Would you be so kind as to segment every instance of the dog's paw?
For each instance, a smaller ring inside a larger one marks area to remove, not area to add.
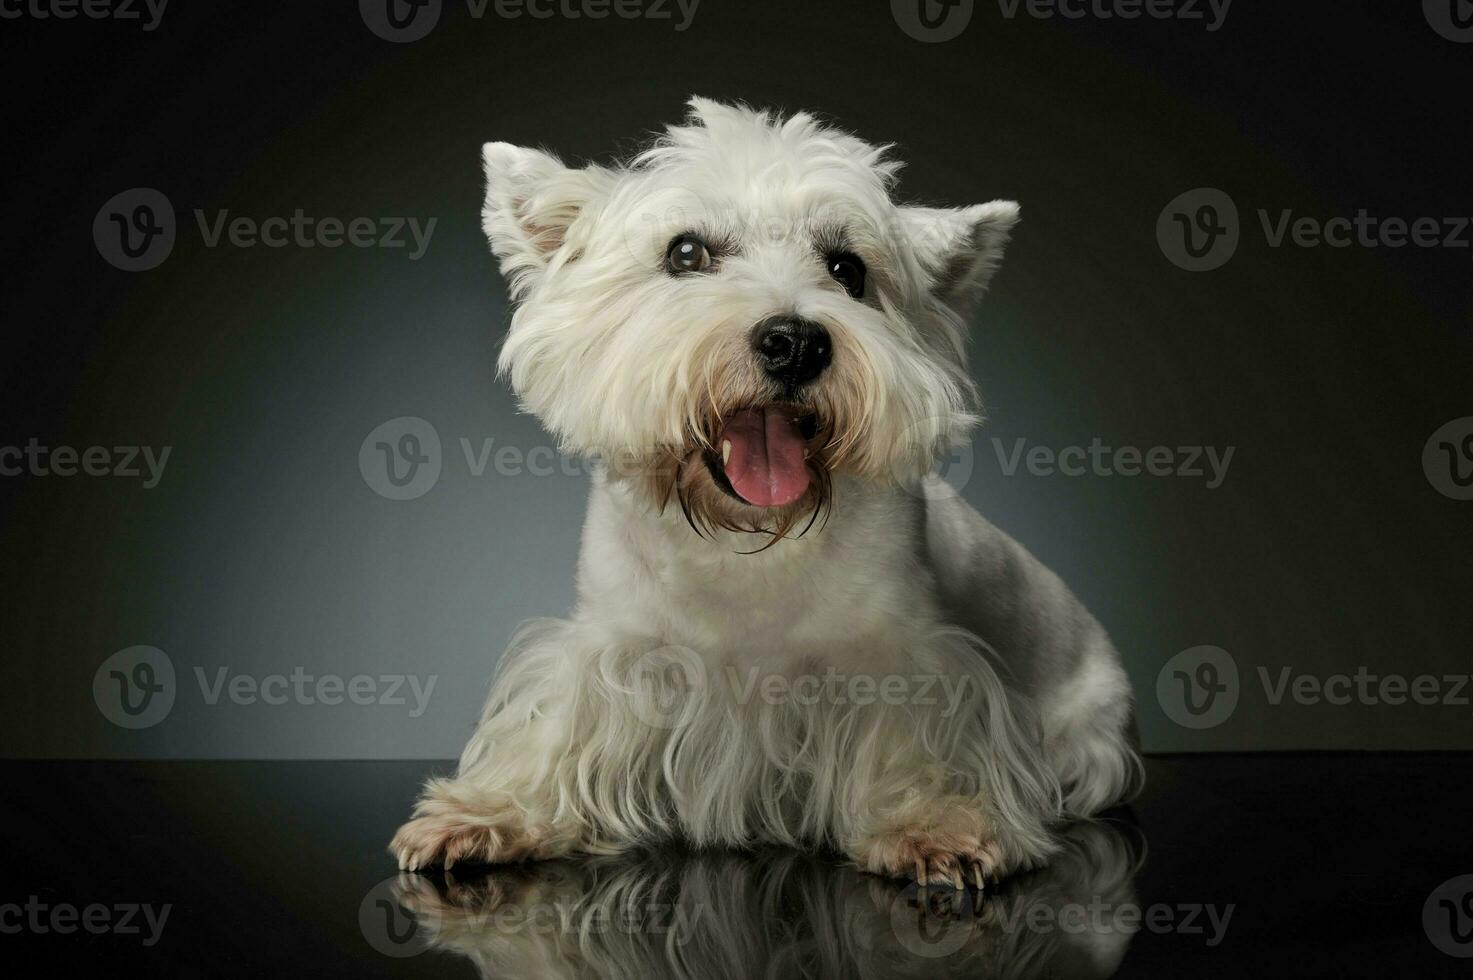
[[[960,890],[970,885],[984,891],[987,880],[996,880],[1014,870],[999,842],[988,830],[985,818],[971,804],[947,802],[918,807],[903,820],[880,832],[863,839],[849,849],[850,857],[865,871],[899,878],[912,878],[921,884],[945,884]]]
[[[436,807],[425,809],[399,829],[389,847],[401,870],[414,871],[440,866],[448,870],[458,863],[493,864],[511,863],[547,856],[548,836],[528,826],[523,816],[513,809],[505,808],[481,812]]]

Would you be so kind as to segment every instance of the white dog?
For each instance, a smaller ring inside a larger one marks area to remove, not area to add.
[[[624,166],[569,168],[543,151],[488,143],[483,224],[518,305],[499,361],[521,401],[569,451],[599,455],[578,570],[578,605],[571,618],[527,624],[503,658],[484,714],[453,779],[433,779],[390,847],[404,869],[606,852],[668,838],[698,847],[772,843],[838,849],[867,871],[959,885],[1042,863],[1056,847],[1053,828],[1065,815],[1088,815],[1124,797],[1137,772],[1129,685],[1107,634],[1053,574],[928,472],[977,422],[977,394],[966,370],[964,317],[987,284],[1019,213],[1011,201],[952,210],[897,205],[890,195],[899,167],[878,148],[801,113],[787,118],[695,98],[691,117]]]

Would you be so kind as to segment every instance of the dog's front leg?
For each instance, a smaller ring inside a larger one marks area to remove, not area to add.
[[[853,775],[837,835],[847,855],[864,870],[894,877],[913,877],[923,883],[976,884],[1044,864],[1058,846],[1050,826],[1060,817],[1060,791],[1043,758],[1037,725],[1029,718],[1029,707],[1005,690],[988,663],[966,644],[966,637],[952,637],[937,654],[942,678],[958,696],[936,704],[919,697],[907,704],[886,706],[873,715],[874,731],[856,743],[864,748],[851,762]]]
[[[663,646],[656,639],[620,634],[586,621],[540,620],[525,626],[505,655],[482,718],[453,779],[429,780],[410,820],[398,832],[389,848],[406,870],[463,862],[495,864],[550,858],[576,851],[615,852],[637,841],[670,835],[675,820],[660,770],[661,747],[684,710],[689,685],[685,683],[683,649]]]
[[[957,888],[973,884],[981,890],[986,880],[994,880],[1042,861],[1049,849],[1043,848],[1032,854],[1006,846],[995,815],[989,813],[986,801],[980,797],[939,794],[929,798],[919,799],[884,815],[872,814],[865,829],[855,836],[846,848],[847,855],[864,870],[891,877],[911,877],[922,883],[949,884]]]
[[[481,864],[499,864],[553,857],[574,849],[578,838],[575,829],[552,822],[523,788],[520,792],[477,777],[476,773],[463,773],[452,779],[432,779],[426,784],[411,819],[398,830],[390,846],[402,870],[419,870],[439,865],[448,870],[458,862]]]

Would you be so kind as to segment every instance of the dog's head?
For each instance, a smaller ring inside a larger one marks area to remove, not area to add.
[[[713,527],[783,533],[812,524],[831,502],[832,473],[879,481],[915,482],[975,421],[975,390],[965,368],[963,315],[986,285],[1019,214],[1016,204],[1002,200],[955,210],[896,205],[890,195],[899,167],[878,148],[801,113],[788,118],[694,98],[691,117],[624,166],[572,169],[547,153],[496,142],[483,148],[488,187],[482,222],[518,305],[499,363],[520,398],[569,451],[604,456],[615,479],[637,479],[661,506],[675,497],[698,530]]]

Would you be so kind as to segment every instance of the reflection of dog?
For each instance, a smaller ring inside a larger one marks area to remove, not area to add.
[[[1005,200],[954,210],[894,205],[889,195],[898,166],[877,149],[800,113],[787,119],[695,99],[693,117],[625,167],[569,169],[545,152],[488,144],[484,225],[518,305],[500,360],[521,400],[570,450],[602,456],[584,532],[574,616],[526,626],[504,659],[484,715],[453,779],[433,780],[392,846],[403,869],[614,851],[664,837],[705,845],[835,846],[869,871],[958,883],[1041,863],[1056,847],[1050,827],[1064,813],[1089,814],[1122,797],[1136,769],[1127,681],[1105,632],[1055,576],[926,471],[974,424],[975,390],[965,370],[963,314],[987,284],[1018,214]]]
[[[727,853],[682,856],[661,853],[552,862],[436,884],[425,876],[401,874],[396,890],[400,902],[413,913],[429,947],[469,957],[483,977],[627,977],[658,978],[788,976],[821,977],[1104,977],[1113,975],[1137,926],[1119,914],[1138,908],[1133,885],[1136,858],[1126,837],[1106,823],[1086,822],[1065,830],[1062,848],[1046,869],[1017,877],[983,903],[980,893],[927,890],[885,883],[824,859],[788,851],[744,856]]]

